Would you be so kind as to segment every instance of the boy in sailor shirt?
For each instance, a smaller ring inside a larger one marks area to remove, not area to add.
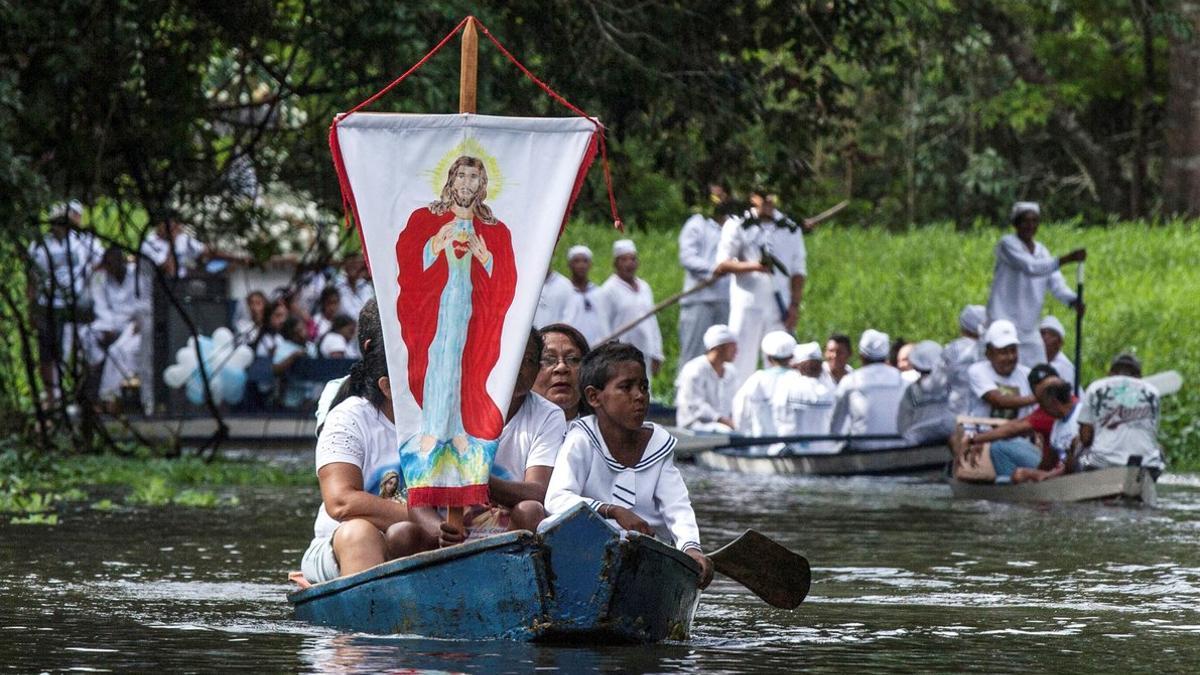
[[[622,343],[606,343],[586,354],[581,365],[580,384],[584,398],[596,414],[573,421],[555,463],[544,505],[550,514],[562,513],[579,502],[586,503],[603,517],[614,520],[618,526],[670,542],[701,565],[699,586],[704,589],[712,579],[713,565],[700,547],[698,529],[686,486],[672,459],[676,439],[658,425],[644,422],[650,398],[643,353],[635,347]]]

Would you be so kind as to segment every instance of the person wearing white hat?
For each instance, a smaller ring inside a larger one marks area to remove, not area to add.
[[[1062,350],[1065,333],[1064,327],[1060,320],[1053,315],[1047,315],[1039,325],[1040,334],[1045,347],[1045,362],[1052,366],[1062,379],[1073,387],[1075,383],[1075,366],[1065,355]]]
[[[700,213],[693,214],[684,224],[678,238],[680,263],[684,270],[683,292],[686,292],[713,277],[715,273],[717,248],[721,237],[722,226],[731,214],[732,206],[727,197],[723,202],[714,194],[715,210],[712,218]],[[679,325],[679,355],[681,365],[706,351],[702,337],[708,326],[727,323],[729,311],[729,275],[721,275],[717,281],[706,288],[687,295],[680,300]]]
[[[781,421],[775,424],[780,436],[805,435],[823,435],[829,433],[829,418],[833,416],[833,388],[822,381],[822,358],[821,345],[816,342],[806,342],[792,350],[792,368],[798,376],[782,378],[774,396],[773,406],[782,408]],[[840,443],[829,441],[799,441],[788,444],[788,449],[797,453],[836,453],[840,447]]]
[[[968,370],[972,396],[967,414],[974,417],[1014,419],[1028,415],[1036,401],[1028,382],[1029,368],[1018,362],[1018,346],[1020,342],[1016,327],[1008,320],[1001,319],[992,322],[984,335],[986,359],[973,364]]]
[[[748,377],[735,394],[733,402],[733,415],[734,427],[741,434],[749,436],[777,436],[795,433],[794,422],[786,404],[788,383],[800,376],[790,366],[796,344],[795,338],[785,331],[772,331],[761,339],[760,346],[764,359],[764,367]],[[784,444],[778,443],[767,446],[756,446],[748,450],[754,453],[778,454],[784,450]]]
[[[941,369],[943,348],[931,339],[915,343],[908,359],[913,371],[920,377],[906,387],[900,401],[897,414],[897,428],[908,444],[917,445],[937,441],[945,441],[953,433],[955,425],[955,415],[950,408],[950,387]]]
[[[676,423],[679,427],[692,430],[729,433],[734,427],[732,416],[734,390],[731,385],[735,368],[732,363],[738,349],[736,338],[725,324],[716,324],[704,331],[703,340],[706,352],[689,360],[681,369],[676,380]]]
[[[608,305],[599,286],[590,281],[589,276],[593,261],[593,252],[586,245],[576,245],[567,250],[567,260],[570,272],[571,293],[566,306],[565,317],[562,322],[575,328],[585,337],[590,345],[598,345],[599,341],[611,334],[614,327],[611,322]]]
[[[897,415],[900,398],[906,384],[898,369],[886,363],[891,348],[888,334],[869,328],[862,335],[859,342],[861,366],[841,380],[837,387],[830,431],[835,434],[862,435],[880,435],[897,434]],[[852,441],[849,446],[858,449],[878,449],[898,446],[902,443],[897,440],[874,440]]]
[[[740,377],[748,377],[755,369],[758,359],[757,347],[763,336],[774,330],[794,331],[807,273],[803,229],[776,209],[770,197],[760,190],[751,194],[752,208],[741,218],[730,218],[725,221],[717,251],[715,273],[731,273],[729,326],[738,337],[739,355],[736,363]]]
[[[655,304],[652,291],[648,284],[636,275],[639,263],[637,249],[631,239],[620,239],[613,243],[613,264],[614,272],[601,286],[604,296],[605,307],[614,331],[650,311]],[[637,323],[635,327],[617,338],[621,341],[631,344],[641,350],[645,357],[648,376],[656,375],[664,359],[663,344],[657,316],[652,315]]]
[[[941,369],[950,390],[949,406],[954,414],[965,414],[970,405],[972,396],[967,371],[979,359],[980,353],[979,339],[987,324],[986,306],[969,303],[962,309],[958,318],[960,336],[945,345],[941,358]]]
[[[1004,235],[996,247],[994,274],[987,309],[989,321],[1008,320],[1016,327],[1020,343],[1019,350],[1020,363],[1028,367],[1043,362],[1045,350],[1038,329],[1047,290],[1063,303],[1080,311],[1077,295],[1069,288],[1060,271],[1062,265],[1074,262],[1083,262],[1086,258],[1086,249],[1076,249],[1061,257],[1053,257],[1046,247],[1034,239],[1040,223],[1040,206],[1034,202],[1017,202],[1012,208],[1011,221],[1016,233]]]

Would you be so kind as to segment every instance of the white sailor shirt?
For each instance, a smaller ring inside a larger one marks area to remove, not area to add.
[[[676,439],[663,428],[653,423],[646,423],[652,434],[641,459],[632,467],[626,466],[615,459],[606,446],[594,416],[587,416],[571,422],[563,446],[557,456],[545,499],[546,510],[551,515],[564,512],[578,503],[583,503],[596,510],[605,502],[627,508],[645,521],[659,538],[671,543],[680,550],[701,549],[698,527],[686,486],[673,460]]]

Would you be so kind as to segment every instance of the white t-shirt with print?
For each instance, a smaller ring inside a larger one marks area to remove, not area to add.
[[[1018,363],[1010,375],[1002,376],[996,372],[991,362],[986,359],[972,364],[967,372],[971,390],[971,399],[967,414],[976,417],[989,417],[1007,419],[1015,419],[1026,416],[1032,412],[1033,406],[1026,406],[1019,409],[995,409],[983,399],[984,394],[997,390],[1006,395],[1027,396],[1032,394],[1028,381],[1029,368]]]
[[[1092,444],[1080,457],[1081,464],[1090,469],[1126,465],[1129,457],[1141,455],[1143,466],[1162,468],[1165,462],[1157,442],[1157,434],[1160,410],[1160,394],[1154,386],[1140,379],[1126,376],[1109,376],[1093,382],[1087,389],[1080,404],[1079,423],[1091,425],[1094,431]]]
[[[315,464],[317,472],[327,464],[339,462],[350,463],[362,471],[363,491],[375,495],[400,499],[404,485],[400,466],[395,427],[392,422],[367,399],[359,397],[350,397],[331,410],[326,417],[316,445]],[[329,516],[322,501],[314,525],[314,537],[319,539],[331,536],[340,523]],[[396,478],[395,491],[385,482],[393,472]],[[386,489],[387,494],[381,494],[381,488]]]
[[[492,475],[505,480],[523,481],[526,469],[533,466],[553,467],[567,431],[565,415],[560,407],[534,392],[529,392],[515,415],[505,424],[498,441],[498,446],[492,468]]]

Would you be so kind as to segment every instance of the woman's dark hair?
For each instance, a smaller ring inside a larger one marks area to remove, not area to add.
[[[328,299],[336,296],[340,299],[340,293],[336,286],[329,285],[323,288],[319,296],[318,307],[323,306]]]
[[[538,329],[531,326],[530,333],[528,341],[535,345],[536,354],[534,358],[540,362],[545,347],[543,332]]]
[[[631,344],[619,342],[606,342],[587,353],[584,357],[581,366],[579,385],[582,399],[587,397],[583,396],[588,386],[603,389],[612,376],[613,367],[618,363],[629,361],[636,362],[644,368],[645,360],[643,352]]]
[[[358,341],[362,357],[353,365],[347,378],[342,384],[329,406],[330,411],[349,397],[358,396],[366,399],[376,406],[381,406],[387,401],[377,384],[379,379],[388,375],[386,356],[377,301],[373,298],[365,304],[360,312],[358,322]]]
[[[586,355],[590,350],[586,337],[578,330],[572,326],[564,323],[554,323],[540,328],[543,339],[547,334],[556,333],[566,336],[579,351],[582,355]]]
[[[343,314],[339,314],[332,319],[330,326],[329,332],[334,332],[351,325],[355,323],[354,319],[347,315]]]

